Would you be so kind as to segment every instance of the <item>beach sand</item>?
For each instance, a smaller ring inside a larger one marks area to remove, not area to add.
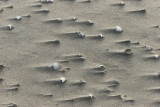
[[[158,25],[160,25],[159,17],[160,7],[160,0],[124,0],[125,5],[118,3],[122,2],[118,0],[93,0],[90,2],[83,0],[56,0],[52,3],[47,3],[31,0],[0,0],[0,8],[4,8],[0,13],[0,63],[2,64],[0,68],[0,107],[83,107],[159,107],[160,103],[160,98],[159,94],[160,90],[160,78],[158,73],[160,68],[159,53],[160,55],[159,44],[160,38]],[[52,64],[57,62],[61,68],[56,71],[54,70]],[[128,55],[124,53],[125,49],[129,48],[134,52]],[[120,26],[124,32],[116,32],[115,26]],[[61,81],[60,77],[64,77],[67,81],[63,82]],[[21,16],[22,20],[16,20],[16,16]],[[88,20],[94,21],[94,24],[88,24]],[[56,18],[61,18],[63,22],[58,22]],[[99,37],[99,33],[103,35],[103,38]],[[78,20],[72,20],[75,16]],[[81,32],[81,34],[77,34],[74,32]],[[81,38],[81,37],[84,33],[85,37]],[[10,7],[12,4],[13,8]]]

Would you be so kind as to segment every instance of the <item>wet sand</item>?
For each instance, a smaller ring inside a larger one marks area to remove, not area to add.
[[[159,66],[160,62],[159,59],[160,49],[159,45],[160,37],[159,32],[160,0],[155,0],[151,1],[147,0],[124,0],[125,6],[120,0],[94,0],[90,1],[80,0],[56,0],[52,3],[48,3],[31,0],[0,0],[0,83],[0,107],[55,107],[159,107],[160,103],[160,96],[159,98],[160,87],[159,83],[160,79]],[[118,25],[120,28],[116,29]]]

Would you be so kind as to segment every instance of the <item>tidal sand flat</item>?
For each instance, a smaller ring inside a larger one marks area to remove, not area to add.
[[[0,0],[0,107],[159,107],[160,105],[160,65],[160,31],[159,27],[160,23],[159,19],[160,5],[160,0]]]

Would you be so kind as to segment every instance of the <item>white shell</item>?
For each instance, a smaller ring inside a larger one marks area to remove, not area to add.
[[[79,53],[78,56],[78,57],[82,57],[83,55]]]
[[[10,30],[13,28],[13,27],[10,23],[8,26]]]
[[[114,29],[118,32],[122,32],[122,28],[120,26],[116,26],[116,29]]]
[[[158,56],[160,55],[156,54],[153,56],[157,59],[160,57]]]
[[[21,16],[17,16],[16,19],[16,20],[20,20],[22,17]]]
[[[101,34],[97,35],[102,38],[105,37]]]
[[[90,24],[94,24],[94,22],[90,20],[88,20],[89,25]]]
[[[51,3],[55,0],[46,0],[47,3],[51,2],[49,3]]]
[[[62,82],[63,84],[66,80],[66,78],[62,77],[60,79]]]
[[[58,23],[59,22],[62,22],[62,19],[61,18],[57,18]]]
[[[120,4],[123,5],[126,3],[122,1],[121,0]]]
[[[99,65],[100,68],[105,68],[105,66],[103,65]]]
[[[44,9],[45,12],[49,12],[49,10],[48,9]]]
[[[60,64],[56,63],[52,63],[54,64],[52,65],[54,70],[57,71],[60,69]]]
[[[93,98],[93,95],[91,94],[88,95],[90,96],[88,97]]]
[[[75,17],[72,19],[75,21],[78,19]]]

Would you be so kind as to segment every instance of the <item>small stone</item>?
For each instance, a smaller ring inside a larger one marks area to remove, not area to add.
[[[118,80],[114,80],[114,84],[119,84],[119,81]]]

